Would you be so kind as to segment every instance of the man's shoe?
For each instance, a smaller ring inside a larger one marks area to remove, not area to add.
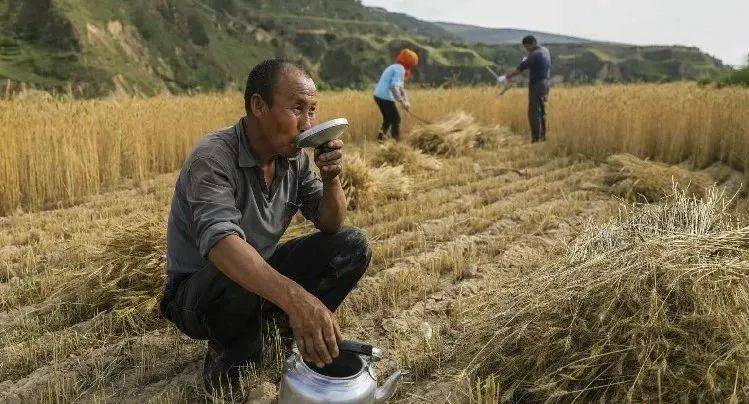
[[[383,132],[379,132],[377,136],[377,141],[381,143],[385,141],[386,139],[386,134]]]
[[[241,403],[245,401],[247,397],[247,393],[242,385],[242,376],[243,370],[249,367],[253,363],[259,363],[259,359],[256,361],[248,361],[246,365],[242,366],[231,365],[226,353],[221,353],[209,345],[204,358],[203,379],[203,386],[205,395],[207,399],[214,403]]]

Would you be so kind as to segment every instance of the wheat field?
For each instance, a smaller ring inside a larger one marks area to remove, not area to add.
[[[163,96],[147,99],[122,99],[79,101],[0,101],[0,138],[4,140],[0,153],[0,215],[20,211],[33,211],[75,204],[84,196],[111,189],[128,181],[139,181],[177,169],[196,138],[206,131],[230,124],[242,113],[241,93],[228,93],[186,97]],[[701,168],[718,160],[744,172],[749,143],[749,92],[738,88],[712,89],[689,84],[631,85],[553,89],[549,105],[550,143],[559,155],[580,153],[598,158],[621,152],[673,163],[689,160]],[[469,111],[479,122],[503,124],[517,133],[527,133],[525,90],[515,89],[500,97],[494,88],[420,89],[412,92],[415,113],[428,120],[435,120],[458,111]],[[374,138],[379,124],[379,114],[368,92],[343,91],[322,93],[319,120],[340,116],[347,117],[352,124],[347,138],[355,143]],[[407,115],[403,117],[406,131],[419,121]]]
[[[387,356],[376,365],[382,377],[403,366],[411,371],[392,402],[491,403],[501,401],[702,401],[745,402],[749,397],[749,237],[743,166],[748,128],[749,90],[705,90],[689,84],[554,88],[549,106],[550,140],[545,144],[529,144],[525,119],[525,92],[517,88],[500,98],[494,88],[413,91],[414,112],[439,123],[428,127],[404,116],[409,134],[400,145],[372,143],[379,119],[368,94],[357,92],[322,93],[321,117],[346,116],[352,124],[346,149],[358,159],[348,179],[364,189],[383,188],[382,177],[403,185],[367,195],[349,213],[348,222],[369,232],[374,257],[366,275],[337,312],[344,336],[382,346]],[[93,101],[5,102],[0,113],[4,142],[0,175],[5,216],[0,217],[0,402],[180,403],[205,401],[198,386],[205,342],[187,340],[154,312],[163,277],[165,224],[175,174],[184,155],[201,132],[232,123],[241,113],[240,95],[232,94]],[[258,402],[271,402],[275,393],[273,366],[269,374],[250,376],[247,387]],[[285,238],[313,230],[296,217]],[[442,130],[429,142],[444,141],[442,149],[424,145],[424,134]],[[638,155],[680,165],[644,161]],[[448,150],[429,156],[429,150]]]

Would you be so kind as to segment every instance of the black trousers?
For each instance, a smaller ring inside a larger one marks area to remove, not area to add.
[[[546,108],[545,104],[548,98],[549,90],[549,82],[545,80],[529,86],[529,97],[528,116],[531,132],[532,141],[545,140],[546,132]]]
[[[386,134],[391,129],[391,134],[394,139],[398,140],[400,136],[400,125],[401,119],[398,110],[394,101],[385,100],[375,96],[374,99],[379,108],[383,118],[383,122],[381,128],[381,132]]]
[[[165,293],[160,306],[163,315],[172,322],[185,334],[194,339],[208,339],[210,346],[229,362],[225,366],[241,366],[262,359],[262,346],[263,314],[277,309],[270,303],[243,288],[227,277],[213,265],[208,266],[184,279]],[[331,311],[335,310],[354,287],[365,271],[371,258],[371,253],[365,233],[358,229],[346,227],[334,234],[316,233],[291,240],[279,246],[268,262],[273,268],[293,280],[320,299]]]

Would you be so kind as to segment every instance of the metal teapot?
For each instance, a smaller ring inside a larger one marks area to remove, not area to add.
[[[397,370],[378,388],[373,363],[381,359],[382,353],[381,349],[357,342],[351,341],[342,341],[339,345],[339,355],[330,365],[320,368],[305,363],[295,345],[291,355],[286,360],[278,394],[278,404],[310,404],[314,403],[349,404],[363,404],[384,403],[393,395],[400,379],[406,372],[402,370]]]

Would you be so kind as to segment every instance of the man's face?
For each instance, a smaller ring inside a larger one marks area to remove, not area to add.
[[[534,50],[535,46],[536,45],[530,44],[523,44],[523,46],[526,51],[526,52],[530,53]]]
[[[296,69],[285,68],[280,72],[274,94],[272,106],[265,108],[258,118],[263,132],[275,153],[287,158],[295,156],[299,151],[294,145],[294,141],[298,134],[314,126],[316,119],[317,97],[316,87],[312,79]]]

